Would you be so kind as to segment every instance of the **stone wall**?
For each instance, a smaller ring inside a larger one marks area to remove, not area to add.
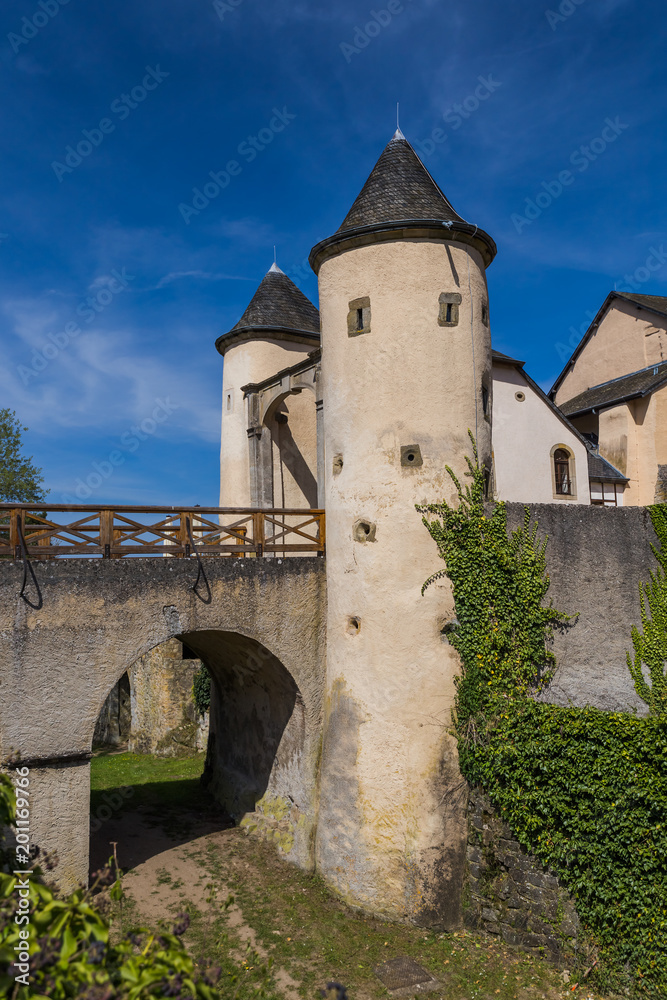
[[[464,919],[467,926],[500,936],[507,944],[516,945],[533,954],[544,955],[562,967],[571,964],[583,950],[584,944],[573,900],[554,875],[547,870],[538,859],[529,855],[513,837],[509,828],[496,814],[488,798],[477,788],[470,792],[468,815],[467,874],[464,905]]]
[[[538,522],[538,537],[548,537],[546,556],[551,585],[548,595],[557,609],[579,617],[556,634],[553,649],[558,663],[555,676],[543,699],[558,705],[594,706],[607,711],[630,711],[636,709],[643,715],[647,708],[636,695],[627,666],[626,652],[632,650],[631,627],[640,623],[639,581],[648,581],[650,572],[658,567],[650,546],[658,543],[647,508],[606,508],[597,506],[546,504],[529,506],[533,523]],[[508,504],[508,526],[512,529],[523,521],[524,505]]]
[[[128,674],[126,672],[110,692],[97,720],[93,737],[93,747],[111,746],[116,747],[127,741],[131,731],[131,708],[130,685]]]
[[[192,694],[193,678],[202,665],[178,639],[169,639],[138,659],[129,670],[131,694],[132,722],[128,749],[135,753],[154,753],[164,756],[181,756],[199,750],[205,750],[208,730],[208,719],[201,719],[197,713]]]

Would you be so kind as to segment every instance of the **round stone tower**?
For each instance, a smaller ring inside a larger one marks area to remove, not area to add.
[[[443,565],[414,505],[456,497],[446,466],[463,478],[470,449],[469,430],[476,439],[481,463],[491,470],[491,349],[485,269],[497,252],[492,238],[457,214],[401,132],[395,132],[337,233],[315,246],[309,259],[319,279],[325,438],[328,602],[326,714],[317,852],[319,869],[350,903],[393,918],[454,927],[460,922],[465,840],[465,799],[454,740],[448,733],[459,663],[442,630],[455,613],[447,579],[420,596],[424,580]]]
[[[320,345],[318,310],[281,269],[274,263],[263,279],[243,315],[233,328],[216,340],[216,348],[224,358],[221,445],[221,474],[220,507],[269,507],[273,505],[271,474],[261,475],[261,469],[272,470],[270,429],[249,412],[243,388],[249,384],[257,384],[304,359]]]

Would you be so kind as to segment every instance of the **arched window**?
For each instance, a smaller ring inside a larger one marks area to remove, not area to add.
[[[574,494],[573,474],[571,468],[572,457],[568,451],[563,448],[557,448],[553,454],[553,458],[555,479],[555,491],[557,495],[570,496]]]

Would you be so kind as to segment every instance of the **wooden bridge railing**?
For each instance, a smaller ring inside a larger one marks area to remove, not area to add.
[[[107,506],[33,505],[0,503],[0,557],[22,559],[25,553],[31,560],[61,557],[86,557],[118,558],[126,556],[156,556],[187,557],[194,555],[242,557],[247,556],[316,554],[323,555],[325,550],[325,519],[323,510],[282,509],[258,510],[213,507]]]

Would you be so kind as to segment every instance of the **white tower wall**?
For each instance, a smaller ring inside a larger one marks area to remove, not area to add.
[[[456,926],[459,922],[465,848],[465,811],[455,741],[448,733],[459,657],[440,635],[443,625],[455,616],[449,581],[445,579],[421,596],[423,580],[444,566],[414,504],[456,498],[446,467],[448,463],[460,477],[465,474],[465,456],[471,453],[468,431],[476,432],[481,460],[491,463],[491,423],[483,414],[482,382],[491,389],[490,329],[482,320],[482,302],[489,308],[484,267],[479,251],[462,244],[415,239],[361,246],[324,261],[318,274],[322,323],[328,604],[326,713],[317,850],[318,869],[349,903],[391,918]],[[370,298],[370,332],[350,335],[347,328],[351,301]],[[461,295],[457,326],[442,326],[438,322],[441,293]],[[418,445],[423,464],[402,465],[401,448]],[[361,520],[370,527],[369,541],[355,541],[355,526]]]

